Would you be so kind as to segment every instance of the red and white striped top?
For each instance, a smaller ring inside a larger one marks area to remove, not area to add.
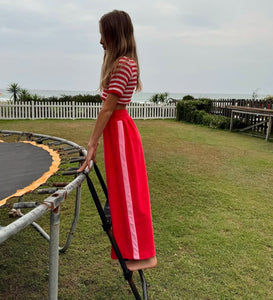
[[[138,70],[137,65],[135,61],[124,56],[119,59],[119,61],[116,70],[112,75],[107,89],[104,89],[101,95],[102,102],[106,100],[108,94],[115,94],[119,96],[118,104],[126,104],[130,103],[133,93],[137,85],[137,74]]]

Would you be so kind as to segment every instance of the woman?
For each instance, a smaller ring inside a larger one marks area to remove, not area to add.
[[[147,176],[141,140],[137,129],[126,109],[126,105],[130,103],[133,92],[141,89],[138,61],[132,23],[128,14],[122,11],[115,10],[101,17],[99,24],[101,36],[100,42],[104,50],[104,58],[101,71],[100,89],[103,105],[95,124],[94,130],[90,138],[86,160],[78,171],[82,172],[89,165],[91,160],[96,161],[96,154],[99,138],[103,134],[105,166],[113,233],[122,255],[126,262],[128,268],[132,271],[155,267],[157,263],[155,253]],[[111,256],[113,260],[117,258],[112,248]]]

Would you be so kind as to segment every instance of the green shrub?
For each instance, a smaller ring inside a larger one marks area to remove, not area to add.
[[[192,117],[193,119],[192,114],[196,111],[204,111],[209,112],[211,109],[212,101],[209,99],[198,99],[196,100],[189,101],[185,100],[179,101],[177,104],[177,120],[185,120],[191,122]]]
[[[101,102],[101,98],[100,95],[83,95],[79,94],[79,95],[72,96],[62,95],[59,99],[59,101],[64,102],[97,102]]]
[[[206,114],[205,118],[208,126],[211,128],[228,129],[229,129],[230,123],[230,118],[224,116],[218,115]]]
[[[100,103],[101,101],[101,97],[99,94],[95,95],[82,95],[81,94],[73,96],[69,95],[63,95],[59,97],[54,96],[48,97],[43,97],[45,98],[40,97],[38,98],[31,95],[29,101],[51,102],[72,102],[91,103]]]
[[[209,113],[211,109],[212,101],[209,99],[203,98],[199,99],[190,101],[186,100],[179,101],[177,104],[177,113],[176,120],[179,121],[181,120],[192,123],[205,125],[213,128],[228,129],[230,125],[230,118],[218,115],[213,115]]]
[[[178,121],[183,120],[182,114],[183,112],[182,105],[182,101],[178,101],[176,105],[176,120]]]
[[[203,124],[203,121],[205,117],[207,114],[205,111],[201,110],[200,111],[196,111],[195,114],[196,115],[195,122],[197,124]]]
[[[184,100],[194,100],[194,97],[190,95],[186,95],[181,99]]]
[[[263,99],[267,101],[272,101],[273,99],[273,95],[268,95]]]
[[[203,110],[209,113],[211,110],[212,104],[212,100],[207,98],[200,98],[199,100],[198,98],[197,109],[199,110]]]

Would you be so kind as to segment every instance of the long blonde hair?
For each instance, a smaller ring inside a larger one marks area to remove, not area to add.
[[[130,16],[124,11],[115,10],[102,16],[99,22],[101,34],[106,44],[101,72],[100,89],[101,91],[107,87],[109,83],[112,71],[114,72],[120,57],[125,56],[135,61],[138,67],[137,86],[136,90],[139,91],[141,90],[141,84],[139,76],[139,66],[135,40],[134,35],[134,31],[132,22]]]

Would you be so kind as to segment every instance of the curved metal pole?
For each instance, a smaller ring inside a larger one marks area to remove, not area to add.
[[[25,228],[32,223],[37,219],[46,213],[49,209],[50,208],[44,205],[40,205],[34,209],[15,221],[10,224],[6,226],[1,228],[0,233],[0,244],[23,229]]]
[[[67,240],[64,246],[59,248],[60,253],[64,253],[68,248],[71,243],[73,236],[74,233],[78,222],[80,211],[81,190],[81,188],[79,185],[76,190],[76,199],[75,204],[74,219],[71,226],[70,231],[67,237]]]

